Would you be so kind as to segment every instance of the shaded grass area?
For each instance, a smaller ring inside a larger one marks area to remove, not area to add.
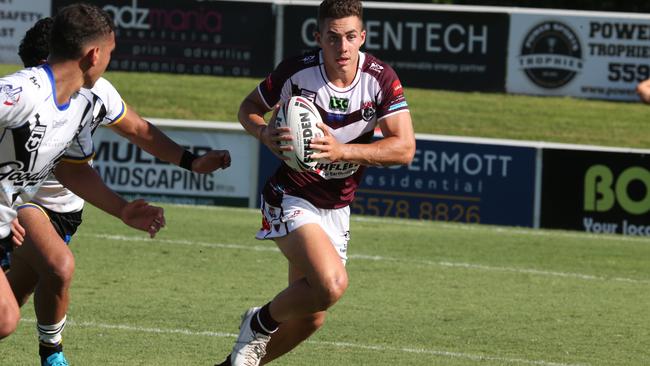
[[[410,107],[416,132],[434,134],[483,137],[642,148],[650,148],[650,133],[646,133],[650,122],[650,107],[639,103],[631,103],[551,97],[540,97],[487,93],[467,93],[407,88],[405,90]],[[142,73],[108,72],[105,76],[115,85],[125,100],[143,116],[165,118],[225,121],[236,121],[239,105],[245,96],[252,91],[260,80],[247,78]],[[6,74],[19,68],[11,65],[0,65],[0,74]]]

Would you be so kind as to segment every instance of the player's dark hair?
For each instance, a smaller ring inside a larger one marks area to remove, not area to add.
[[[60,59],[76,59],[82,57],[83,47],[88,43],[107,35],[114,31],[114,24],[109,14],[105,11],[97,6],[81,3],[76,3],[61,8],[54,17],[54,21],[50,45],[50,53],[53,58]]]
[[[361,0],[325,0],[321,2],[318,11],[318,22],[319,30],[324,23],[324,20],[328,18],[337,19],[353,16],[357,16],[361,21],[363,18],[363,10]]]
[[[50,40],[51,32],[54,21],[53,17],[46,17],[37,21],[26,33],[23,39],[21,40],[18,53],[25,67],[32,67],[40,65],[43,61],[47,59],[49,54]]]

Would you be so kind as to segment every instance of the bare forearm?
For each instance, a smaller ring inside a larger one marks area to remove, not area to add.
[[[91,167],[87,164],[81,164],[60,162],[55,169],[55,174],[61,183],[73,192],[91,204],[116,217],[121,219],[121,213],[127,202],[105,185],[98,173]]]
[[[412,159],[413,155],[412,149],[409,145],[402,143],[399,138],[387,137],[369,144],[347,144],[343,145],[343,156],[341,160],[367,166],[379,166],[409,164]]]
[[[248,133],[255,137],[259,139],[262,129],[266,126],[266,122],[262,116],[264,115],[264,111],[259,110],[259,108],[255,108],[251,103],[246,100],[242,104],[242,109],[241,107],[238,114],[238,118],[241,124]]]
[[[115,131],[143,150],[159,159],[173,164],[178,165],[185,149],[172,140],[157,127],[146,121],[143,121],[132,130],[121,129],[116,127]]]

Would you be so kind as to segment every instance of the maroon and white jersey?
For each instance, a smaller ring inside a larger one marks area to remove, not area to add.
[[[291,98],[299,95],[309,99],[316,105],[323,121],[330,129],[336,140],[342,143],[371,143],[377,121],[397,113],[408,112],[408,106],[403,93],[401,83],[393,69],[373,56],[359,51],[359,66],[353,82],[345,88],[336,87],[327,79],[321,51],[315,51],[299,57],[285,59],[257,88],[268,109]],[[317,207],[327,209],[344,207],[350,204],[361,179],[364,169],[357,164],[340,161],[327,164],[317,164],[315,172],[297,172],[283,163],[267,183],[263,191],[264,197],[270,204],[278,206],[284,193],[306,199]]]

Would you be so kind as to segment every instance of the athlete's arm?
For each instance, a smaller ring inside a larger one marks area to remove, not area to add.
[[[117,123],[109,126],[116,132],[147,152],[161,160],[180,166],[185,152],[185,149],[172,140],[159,129],[141,117],[129,106],[123,119]],[[228,150],[212,150],[202,155],[197,157],[191,161],[191,171],[199,173],[209,173],[221,168],[226,168],[230,166],[231,158]]]
[[[650,79],[648,79],[641,82],[637,85],[636,91],[640,98],[642,102],[650,104]]]
[[[163,208],[149,205],[142,200],[128,202],[106,186],[97,172],[88,163],[81,163],[62,161],[57,164],[54,172],[58,180],[70,190],[93,205],[118,218],[131,227],[148,232],[152,238],[165,224]]]
[[[289,151],[293,148],[287,145],[280,147],[279,141],[291,141],[290,129],[287,127],[276,128],[274,123],[265,123],[264,115],[270,111],[262,99],[256,88],[247,96],[241,104],[238,114],[239,121],[246,131],[268,147],[279,159],[285,160],[289,159],[282,155],[280,151]],[[276,110],[271,118],[270,122],[275,121]]]
[[[325,131],[324,137],[312,139],[311,147],[322,152],[311,155],[313,159],[326,159],[330,161],[343,161],[372,166],[397,165],[410,163],[415,153],[415,140],[411,117],[408,111],[393,114],[379,120],[378,122],[384,138],[368,144],[341,144],[333,137],[324,123],[319,123],[319,127]]]

